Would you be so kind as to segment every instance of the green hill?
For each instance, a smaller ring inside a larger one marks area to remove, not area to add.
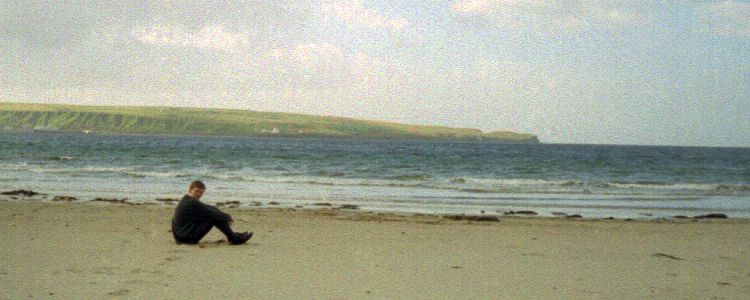
[[[539,143],[537,136],[503,131],[484,133],[477,129],[455,128],[436,126],[409,125],[379,121],[357,120],[348,118],[317,116],[286,113],[277,113],[227,109],[212,109],[161,107],[82,106],[75,105],[0,103],[0,131],[29,131],[36,130],[74,132],[87,131],[104,134],[159,134],[184,135],[312,137],[396,139],[476,140],[515,143]]]

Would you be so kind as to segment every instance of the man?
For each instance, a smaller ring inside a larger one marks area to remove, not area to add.
[[[215,226],[225,235],[230,243],[236,245],[243,244],[252,237],[253,233],[249,232],[238,233],[233,231],[230,226],[233,222],[232,217],[228,214],[221,211],[217,207],[205,204],[199,201],[203,194],[206,188],[204,183],[196,180],[191,183],[189,187],[188,194],[183,197],[177,206],[172,221],[172,232],[177,243],[196,244]]]

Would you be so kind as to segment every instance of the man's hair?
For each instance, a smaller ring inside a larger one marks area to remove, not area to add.
[[[194,188],[200,188],[204,190],[206,189],[206,188],[205,184],[202,181],[196,180],[190,183],[189,190],[191,190]]]

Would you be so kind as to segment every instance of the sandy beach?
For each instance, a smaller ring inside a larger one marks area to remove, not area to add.
[[[235,229],[255,231],[255,236],[248,244],[237,246],[228,245],[219,231],[213,229],[200,245],[176,245],[169,230],[173,207],[162,205],[129,205],[80,203],[1,202],[0,259],[0,299],[38,298],[118,298],[165,299],[191,298],[262,299],[318,298],[331,299],[380,298],[403,299],[577,299],[581,298],[602,299],[745,299],[750,293],[750,220],[663,220],[639,221],[500,217],[499,222],[475,222],[450,220],[439,216],[410,216],[328,210],[254,209],[227,209],[235,218]]]

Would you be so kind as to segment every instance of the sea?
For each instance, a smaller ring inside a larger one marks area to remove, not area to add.
[[[578,214],[585,218],[668,218],[719,213],[732,218],[750,218],[750,148],[734,148],[553,144],[512,144],[477,142],[250,137],[209,137],[118,135],[48,132],[24,133],[0,133],[0,192],[21,189],[43,193],[50,196],[72,196],[83,202],[99,198],[127,199],[134,203],[158,203],[157,198],[181,198],[192,180],[203,180],[208,188],[202,200],[211,203],[238,201],[240,207],[293,207],[305,209],[323,209],[345,205],[364,211],[397,213],[503,215],[512,211],[532,211],[543,218]],[[28,201],[21,197],[3,197],[7,201]]]

